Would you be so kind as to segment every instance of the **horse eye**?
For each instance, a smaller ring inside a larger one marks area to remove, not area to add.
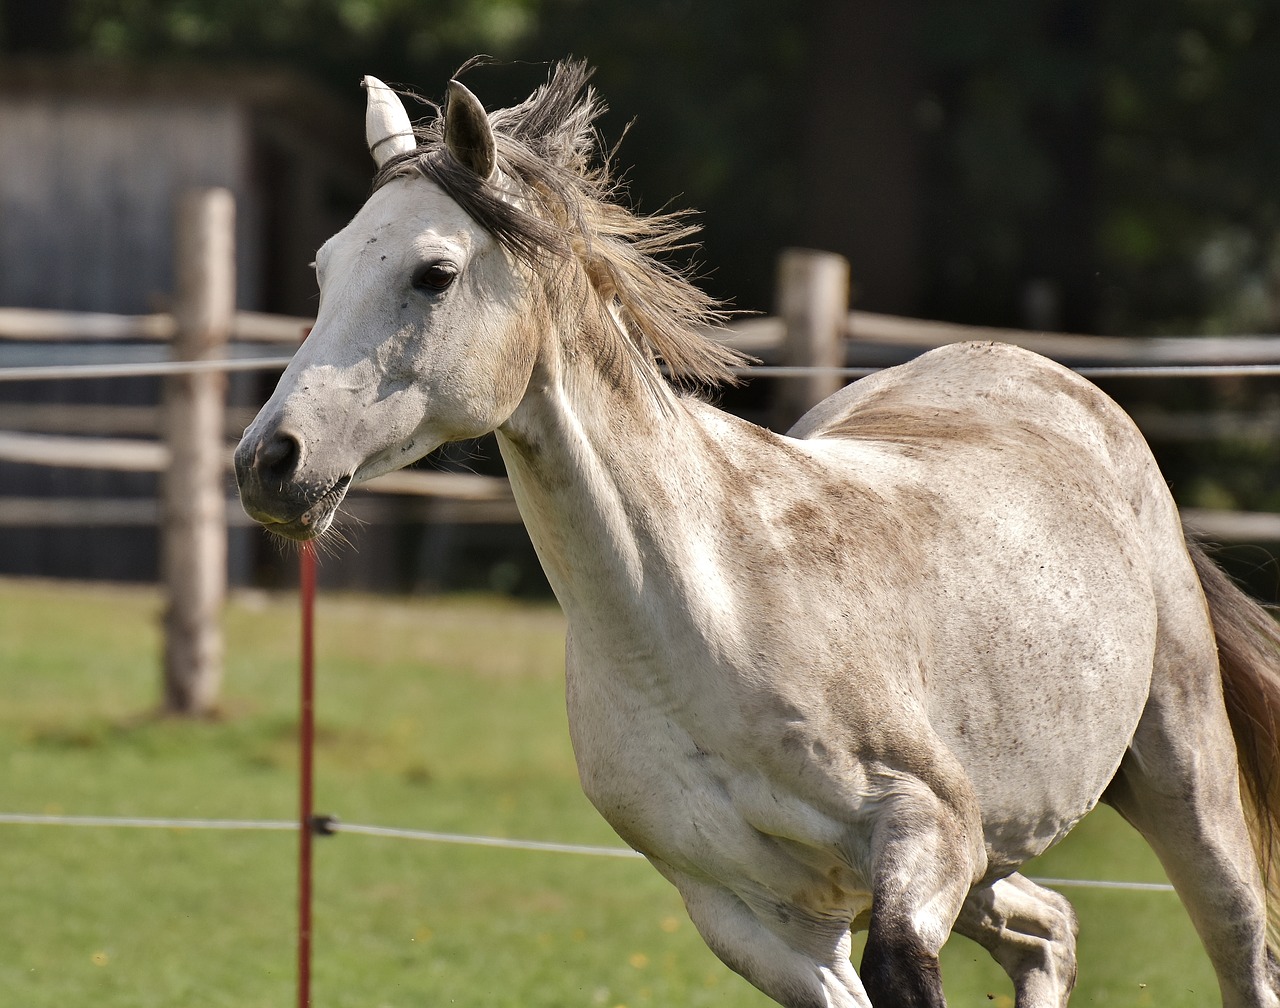
[[[417,270],[413,278],[413,286],[421,290],[433,293],[441,292],[448,288],[457,276],[457,268],[454,264],[447,262],[436,262],[423,265]]]

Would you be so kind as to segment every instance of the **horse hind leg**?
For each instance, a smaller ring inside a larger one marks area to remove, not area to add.
[[[1215,970],[1226,1008],[1276,1008],[1280,1003],[1275,991],[1272,967],[1266,945],[1266,912],[1259,874],[1233,780],[1221,780],[1216,788],[1188,783],[1184,795],[1148,780],[1150,767],[1135,768],[1136,757],[1122,766],[1121,777],[1104,798],[1142,834],[1157,854],[1188,913]]]
[[[1103,798],[1143,835],[1163,864],[1200,937],[1216,973],[1225,1008],[1278,1008],[1280,1002],[1275,985],[1273,961],[1267,948],[1265,894],[1241,801],[1236,748],[1224,707],[1214,644],[1200,610],[1199,621],[1189,612],[1180,619],[1162,617],[1162,638],[1156,658],[1150,698],[1120,769]],[[1169,627],[1182,628],[1176,639]]]
[[[1019,874],[1014,874],[991,884],[974,887],[967,898],[955,925],[956,932],[972,939],[985,948],[1010,977],[1015,986],[1016,1008],[1065,1008],[1076,978],[1076,916],[1069,902],[1059,894],[1039,886]]]

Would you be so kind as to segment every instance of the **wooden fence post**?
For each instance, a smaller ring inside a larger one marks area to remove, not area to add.
[[[223,429],[226,377],[220,372],[172,376],[166,379],[163,403],[163,431],[170,458],[162,480],[161,547],[166,603],[164,618],[164,709],[169,713],[190,716],[208,715],[215,710],[222,677],[223,644],[221,622],[226,586],[227,545]],[[222,358],[233,325],[235,306],[235,199],[227,189],[212,188],[185,192],[177,203],[175,229],[175,335],[171,350],[174,359],[197,360]]]
[[[777,312],[786,327],[780,362],[786,366],[833,368],[844,366],[844,338],[847,327],[849,291],[849,264],[843,257],[829,252],[792,248],[783,250],[779,258],[777,273]],[[845,384],[844,378],[830,372],[816,372],[807,376],[781,379],[773,413],[775,429],[786,430],[810,408]]]

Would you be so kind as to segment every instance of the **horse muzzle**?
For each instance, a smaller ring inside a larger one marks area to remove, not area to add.
[[[248,430],[234,454],[234,467],[242,506],[248,515],[273,533],[292,540],[305,541],[321,535],[331,524],[351,482],[351,473],[333,479],[308,472],[303,463],[305,454],[302,438],[277,425],[261,433]]]

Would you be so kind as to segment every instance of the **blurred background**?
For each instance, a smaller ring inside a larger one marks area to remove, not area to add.
[[[544,78],[548,61],[575,54],[598,68],[594,82],[611,109],[600,125],[608,145],[627,135],[616,158],[638,209],[696,208],[704,231],[697,269],[704,287],[738,311],[773,312],[777,254],[790,245],[827,250],[848,258],[853,308],[954,322],[1114,336],[1272,334],[1280,327],[1280,7],[1266,0],[1169,0],[1160,4],[1057,0],[815,0],[785,12],[762,0],[655,0],[647,4],[570,0],[185,0],[0,0],[0,306],[138,314],[166,310],[173,288],[171,222],[173,198],[187,185],[225,185],[236,195],[239,308],[304,317],[314,312],[313,249],[350,217],[367,193],[372,168],[363,147],[361,74],[370,73],[438,99],[449,76],[472,54],[490,53],[495,63],[469,71],[466,82],[490,108],[517,102]],[[1166,421],[1154,446],[1182,505],[1257,513],[1279,510],[1276,380],[1104,382],[1131,412]],[[522,531],[508,520],[422,520],[421,508],[385,501],[378,519],[348,534],[359,549],[329,559],[324,574],[336,584],[390,590],[478,587],[523,594],[546,591]],[[138,501],[155,495],[155,474],[59,469],[1,461],[0,482],[29,509],[0,501],[0,573],[149,580],[156,576],[155,530],[146,525],[32,525],[31,500],[96,496]],[[35,404],[147,404],[158,396],[156,379],[3,384],[0,397],[13,429]],[[287,584],[293,566],[254,530],[232,530],[232,583]],[[122,348],[0,340],[0,365],[118,359]],[[500,474],[496,450],[468,444],[432,461],[434,467]],[[231,398],[241,427],[275,378],[235,378]],[[1264,551],[1250,550],[1236,571],[1271,598],[1278,578]],[[725,398],[726,406],[756,418],[765,390]],[[1167,421],[1190,410],[1197,422]]]

